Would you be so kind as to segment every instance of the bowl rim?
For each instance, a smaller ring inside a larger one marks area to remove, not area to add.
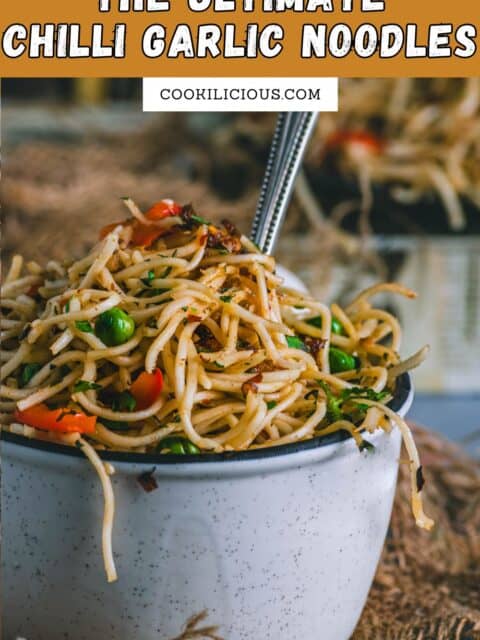
[[[297,442],[251,450],[214,453],[193,454],[188,456],[173,454],[125,452],[112,450],[99,450],[98,453],[103,460],[111,462],[141,464],[160,466],[165,465],[183,465],[202,464],[216,462],[252,461],[283,456],[310,450],[342,442],[351,438],[350,434],[345,431],[339,431],[325,436],[319,436]],[[31,438],[6,431],[0,431],[0,439],[6,442],[47,452],[83,458],[84,454],[76,447],[59,443]],[[413,392],[413,387],[410,375],[404,372],[396,381],[395,395],[388,404],[389,408],[396,412],[407,412]]]

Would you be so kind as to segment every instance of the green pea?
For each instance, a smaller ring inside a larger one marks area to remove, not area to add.
[[[167,449],[169,453],[180,455],[185,455],[200,454],[200,449],[194,444],[186,438],[179,436],[170,436],[165,438],[159,443],[158,448],[161,451]]]
[[[331,325],[331,329],[332,333],[339,335],[345,335],[345,333],[344,328],[342,324],[337,318],[333,317],[332,318]]]
[[[186,453],[184,445],[182,442],[172,442],[170,446],[170,451],[172,454],[183,455]]]
[[[102,341],[106,346],[118,346],[128,341],[133,335],[135,331],[135,322],[128,314],[119,308],[115,307],[102,313],[97,319],[95,323],[95,333]]]
[[[331,332],[338,335],[345,335],[345,332],[343,326],[340,321],[336,318],[332,316],[331,325]],[[316,316],[306,320],[306,323],[317,328],[322,328],[322,320],[321,316]]]
[[[286,338],[287,344],[289,348],[302,349],[300,350],[306,351],[307,349],[305,343],[297,336],[286,336]]]
[[[329,357],[330,369],[332,373],[336,373],[348,371],[352,370],[357,368],[357,360],[354,356],[347,353],[335,347],[331,347],[329,351]]]

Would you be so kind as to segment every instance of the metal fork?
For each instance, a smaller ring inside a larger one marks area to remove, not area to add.
[[[306,148],[316,123],[318,112],[282,113],[278,117],[261,189],[256,211],[252,225],[251,238],[265,253],[270,254],[274,247],[290,201],[296,176],[302,162]]]

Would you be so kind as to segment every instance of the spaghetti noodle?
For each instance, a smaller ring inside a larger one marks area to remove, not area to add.
[[[402,78],[393,80],[363,79],[344,79],[341,84],[342,98],[342,112],[333,118],[327,114],[319,122],[315,147],[311,153],[310,163],[315,166],[332,163],[346,179],[355,176],[361,193],[360,212],[360,230],[369,231],[368,217],[373,201],[373,185],[384,185],[392,199],[404,205],[411,205],[436,195],[443,206],[450,227],[454,230],[464,229],[468,222],[464,202],[480,207],[480,82],[479,78],[457,79],[423,79]],[[343,202],[331,212],[337,222],[357,208],[357,203]],[[318,223],[318,205],[306,203],[309,215]]]
[[[392,421],[398,425],[408,450],[412,474],[412,505],[417,524],[428,529],[434,523],[423,513],[421,465],[408,426],[385,405],[394,394],[396,377],[423,361],[427,349],[402,362],[398,355],[402,333],[398,322],[390,313],[373,307],[370,301],[375,294],[389,292],[413,298],[415,293],[397,284],[381,284],[364,291],[346,308],[324,305],[305,294],[285,288],[275,272],[275,263],[229,223],[217,227],[196,215],[192,208],[163,200],[144,214],[129,200],[125,201],[133,217],[104,229],[99,243],[84,258],[66,265],[50,261],[43,269],[16,256],[2,286],[2,331],[0,409],[5,429],[30,437],[52,439],[80,447],[101,478],[105,501],[103,551],[108,580],[116,580],[111,541],[114,505],[111,481],[112,466],[103,462],[96,450],[108,448],[123,451],[187,454],[241,450],[287,444],[341,430],[349,432],[362,451],[373,446],[364,435],[380,427],[388,432]]]

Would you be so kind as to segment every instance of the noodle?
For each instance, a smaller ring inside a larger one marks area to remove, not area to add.
[[[342,112],[333,116],[326,114],[319,122],[316,137],[316,144],[311,154],[311,164],[317,167],[334,164],[337,172],[350,181],[353,175],[357,178],[361,198],[360,207],[355,203],[354,209],[360,209],[359,226],[361,233],[368,230],[367,214],[372,210],[372,185],[382,185],[396,202],[411,204],[437,196],[442,205],[450,228],[454,230],[466,229],[467,221],[465,202],[480,203],[479,139],[480,123],[480,78],[373,80],[364,79],[344,79],[341,84]],[[316,229],[330,229],[331,222],[321,217],[321,206],[308,194],[308,185],[300,181],[297,187],[300,194],[303,208]],[[343,241],[341,232],[333,230],[339,243]]]
[[[130,201],[126,202],[135,217],[111,227],[90,254],[66,267],[53,262],[44,270],[37,266],[25,276],[23,260],[16,255],[4,284],[2,328],[5,332],[1,355],[3,361],[0,406],[4,428],[18,434],[77,444],[100,476],[105,500],[102,545],[108,581],[116,579],[111,540],[114,509],[110,467],[101,461],[96,449],[144,452],[218,452],[281,445],[346,429],[361,449],[374,446],[365,442],[362,435],[394,423],[399,427],[410,455],[412,479],[418,476],[420,465],[407,425],[383,403],[394,395],[397,376],[421,363],[426,349],[400,362],[401,327],[393,315],[373,307],[369,299],[379,292],[415,296],[412,291],[394,283],[379,284],[363,292],[345,309],[316,302],[308,295],[284,288],[275,273],[275,260],[262,254],[228,223],[218,228],[195,215],[190,207],[172,206],[168,219],[152,220]],[[431,527],[421,507],[421,491],[411,487],[414,515],[420,526]],[[132,244],[140,231],[150,238],[147,246]]]

